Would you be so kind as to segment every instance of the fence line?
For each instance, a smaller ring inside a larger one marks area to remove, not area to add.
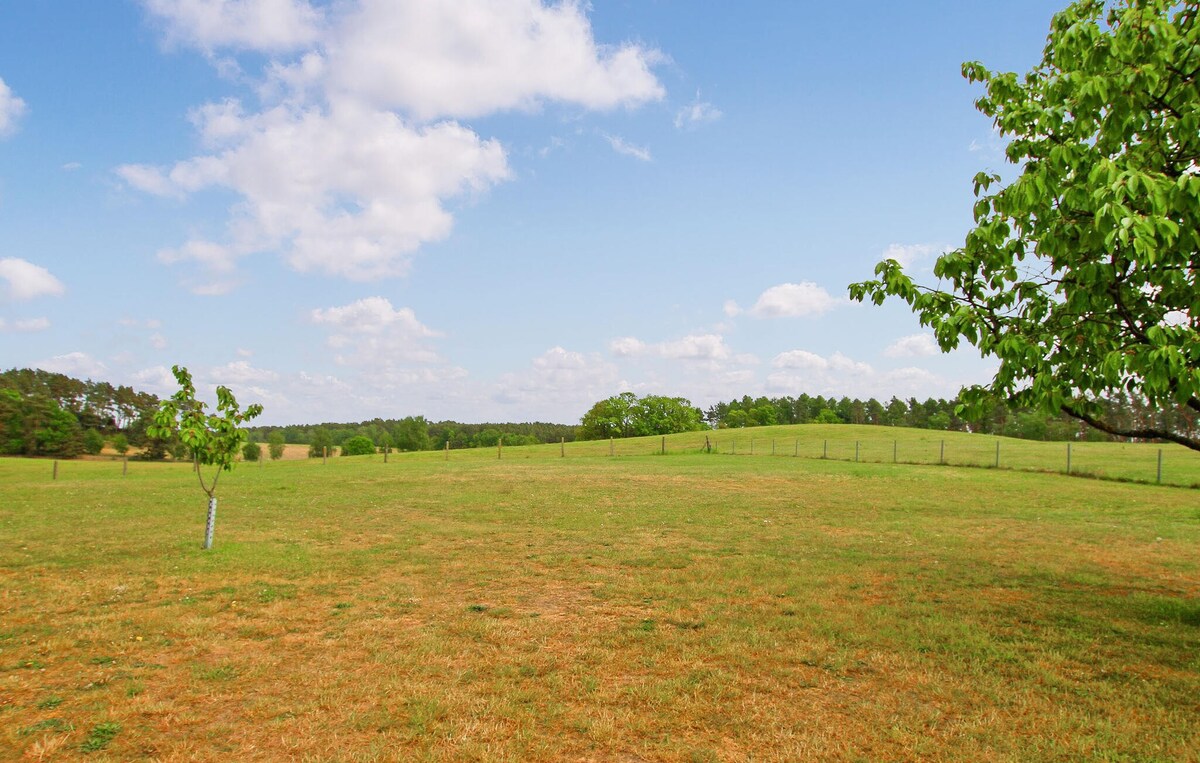
[[[694,441],[684,435],[566,442],[561,438],[556,455],[561,458],[580,457],[611,458],[648,455],[707,454],[751,458],[800,458],[869,464],[934,465],[1061,473],[1102,479],[1200,487],[1200,456],[1174,446],[1159,447],[1149,444],[1025,441],[979,435],[951,438],[918,438],[907,440],[888,438],[771,437],[727,434],[728,430],[697,433]],[[512,459],[545,458],[556,443],[503,448],[498,445],[495,458]],[[452,454],[479,454],[483,448],[450,449],[447,443],[443,456],[448,461]],[[763,439],[770,440],[770,448],[763,445]],[[1171,459],[1165,456],[1169,447]]]

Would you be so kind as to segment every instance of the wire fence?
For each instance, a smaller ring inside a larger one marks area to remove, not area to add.
[[[646,456],[650,455],[703,454],[731,457],[794,458],[875,464],[936,465],[1061,473],[1100,479],[1164,484],[1200,488],[1200,453],[1172,444],[1095,442],[1042,442],[967,433],[909,432],[903,437],[881,437],[870,431],[853,433],[849,436],[799,435],[764,436],[741,430],[717,430],[666,436],[568,442],[542,445],[447,450],[423,457],[525,459]]]
[[[558,458],[609,458],[703,454],[715,457],[825,460],[866,464],[933,465],[1062,473],[1091,478],[1200,488],[1200,453],[1172,444],[1093,442],[1041,442],[966,433],[908,430],[900,437],[879,436],[878,427],[843,425],[839,427],[816,427],[813,433],[798,433],[795,426],[773,436],[769,431],[724,430],[663,436],[567,442],[537,445],[505,446],[502,442],[491,448],[448,449],[410,453],[387,453],[349,458],[375,459],[384,464],[407,459],[458,461],[492,459],[542,460]],[[117,473],[124,477],[133,466],[126,457],[112,463]],[[343,459],[329,452],[308,462],[320,465]],[[60,463],[55,460],[48,470],[51,480],[59,479]],[[255,465],[244,463],[243,468],[263,468],[265,459]]]

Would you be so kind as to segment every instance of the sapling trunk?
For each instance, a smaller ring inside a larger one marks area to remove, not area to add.
[[[210,495],[209,500],[204,544],[203,549],[208,550],[212,548],[215,528],[215,523],[217,504],[217,497]]]

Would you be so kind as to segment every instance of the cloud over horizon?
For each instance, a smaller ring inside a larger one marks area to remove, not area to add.
[[[636,44],[606,45],[596,42],[584,6],[574,3],[546,6],[537,0],[510,0],[465,6],[404,0],[367,0],[319,8],[301,0],[146,0],[145,9],[160,22],[167,42],[195,47],[212,56],[224,49],[274,55],[262,69],[258,94],[264,107],[254,109],[235,97],[200,105],[191,117],[208,152],[166,167],[135,163],[121,165],[114,171],[131,189],[181,200],[204,190],[221,189],[235,193],[223,240],[192,239],[158,252],[163,263],[195,262],[202,273],[189,284],[196,294],[223,294],[238,284],[232,275],[239,258],[262,252],[278,252],[293,269],[364,281],[405,274],[421,246],[446,239],[454,225],[450,201],[482,192],[513,177],[503,144],[455,121],[511,111],[532,112],[551,101],[597,111],[635,107],[665,96],[651,68],[665,59],[659,52]],[[615,151],[649,162],[649,151],[609,136]]]

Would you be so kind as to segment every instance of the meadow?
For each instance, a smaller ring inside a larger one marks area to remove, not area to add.
[[[222,479],[214,550],[200,551],[206,501],[187,465],[107,462],[62,462],[55,480],[46,461],[0,459],[0,759],[384,761],[1197,760],[1200,706],[1200,490],[1082,478],[1055,473],[1064,444],[1001,444],[1002,468],[961,468],[953,454],[991,464],[995,442],[910,432],[852,450],[858,432],[843,428],[739,432],[737,446],[716,432],[714,453],[702,452],[703,434],[610,443],[577,443],[469,452],[401,454],[244,464]],[[1075,444],[1074,468],[1124,479],[1155,479],[1157,447]],[[1190,454],[1169,449],[1166,473],[1185,486],[1200,481],[1200,464]]]

